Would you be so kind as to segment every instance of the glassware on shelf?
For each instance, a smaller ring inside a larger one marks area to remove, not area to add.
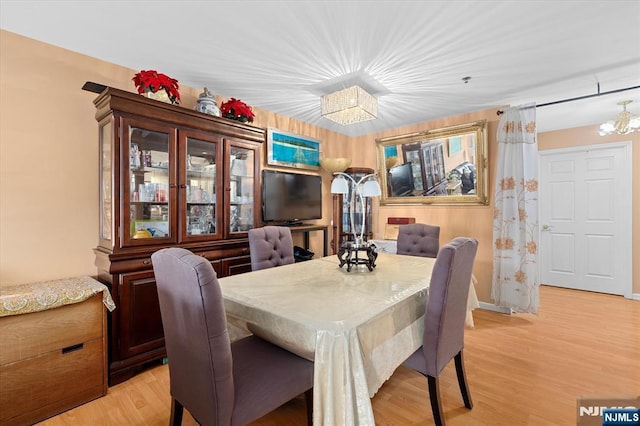
[[[151,167],[152,165],[152,158],[151,151],[147,150],[146,150],[142,152],[142,165],[145,167]]]
[[[131,143],[130,152],[130,168],[132,169],[136,169],[140,167],[140,156],[141,154],[137,143]]]

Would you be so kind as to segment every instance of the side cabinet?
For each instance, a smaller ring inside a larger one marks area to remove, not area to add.
[[[99,279],[109,287],[117,308],[109,317],[109,384],[114,385],[127,379],[151,362],[156,362],[166,356],[163,331],[151,258],[153,252],[166,247],[182,247],[208,259],[220,277],[250,271],[250,262],[247,231],[261,224],[260,211],[260,185],[261,151],[267,133],[263,129],[166,103],[114,88],[108,88],[94,100],[99,131],[100,173],[100,217],[98,246],[94,249]]]
[[[0,425],[30,425],[105,395],[107,391],[106,368],[106,310],[102,302],[102,297],[99,293],[84,301],[37,312],[0,317]]]

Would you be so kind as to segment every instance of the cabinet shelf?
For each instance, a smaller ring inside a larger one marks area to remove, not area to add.
[[[130,170],[134,173],[147,173],[159,171],[168,171],[169,169],[168,167],[150,166],[146,166],[144,167],[136,168]]]
[[[130,203],[133,205],[154,205],[167,206],[168,204],[168,202],[148,201],[131,201]]]

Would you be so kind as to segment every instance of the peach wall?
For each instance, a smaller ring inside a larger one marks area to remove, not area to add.
[[[0,30],[0,187],[0,286],[80,275],[96,274],[92,249],[96,246],[98,233],[98,172],[97,127],[93,102],[96,95],[80,90],[85,81],[93,81],[126,90],[134,90],[131,78],[136,71]],[[258,110],[254,126],[272,127],[316,138],[322,141],[323,156],[332,157],[345,156],[353,159],[352,166],[376,168],[375,138],[487,119],[488,125],[489,189],[493,187],[494,173],[492,165],[496,162],[495,136],[497,123],[496,108],[355,138],[349,137],[266,111]],[[491,277],[492,199],[489,206],[380,206],[375,210],[373,225],[376,238],[382,238],[386,218],[390,216],[412,216],[421,221],[442,226],[442,242],[461,235],[471,236],[481,241],[474,273],[479,281],[477,289],[480,300],[490,302]],[[541,149],[624,140],[620,138],[600,138],[588,128],[539,134]],[[634,264],[639,265],[640,244],[638,220],[640,216],[640,184],[633,188],[634,242]],[[316,223],[329,224],[331,214],[330,175],[320,170],[324,185],[324,219]],[[192,108],[202,89],[181,86],[182,106]],[[633,151],[634,183],[639,181],[640,149]],[[633,270],[634,292],[640,293],[639,266]],[[312,250],[321,253],[321,240],[316,234],[312,239]],[[640,136],[636,132],[633,140],[636,145]]]
[[[135,91],[131,78],[136,71],[0,30],[0,211],[0,287],[29,282],[83,275],[95,275],[93,248],[98,244],[98,130],[93,102],[97,95],[80,89],[87,80],[126,90]],[[349,137],[269,112],[258,110],[254,126],[273,127],[317,138],[323,142],[324,156],[345,156]],[[323,220],[316,222],[328,224],[331,216],[331,202],[328,173],[321,171],[325,195]],[[180,86],[182,105],[192,109],[202,89]],[[311,248],[320,255],[322,248],[321,233],[311,233]],[[297,235],[296,243],[301,244],[301,235]]]

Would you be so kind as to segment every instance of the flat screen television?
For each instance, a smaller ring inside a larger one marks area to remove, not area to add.
[[[389,170],[391,192],[391,196],[403,196],[410,195],[414,189],[413,171],[410,163],[406,163],[401,165],[393,167]]]
[[[262,170],[262,217],[264,222],[279,222],[292,225],[299,224],[304,220],[322,219],[322,181],[320,176],[283,172],[271,170]]]

